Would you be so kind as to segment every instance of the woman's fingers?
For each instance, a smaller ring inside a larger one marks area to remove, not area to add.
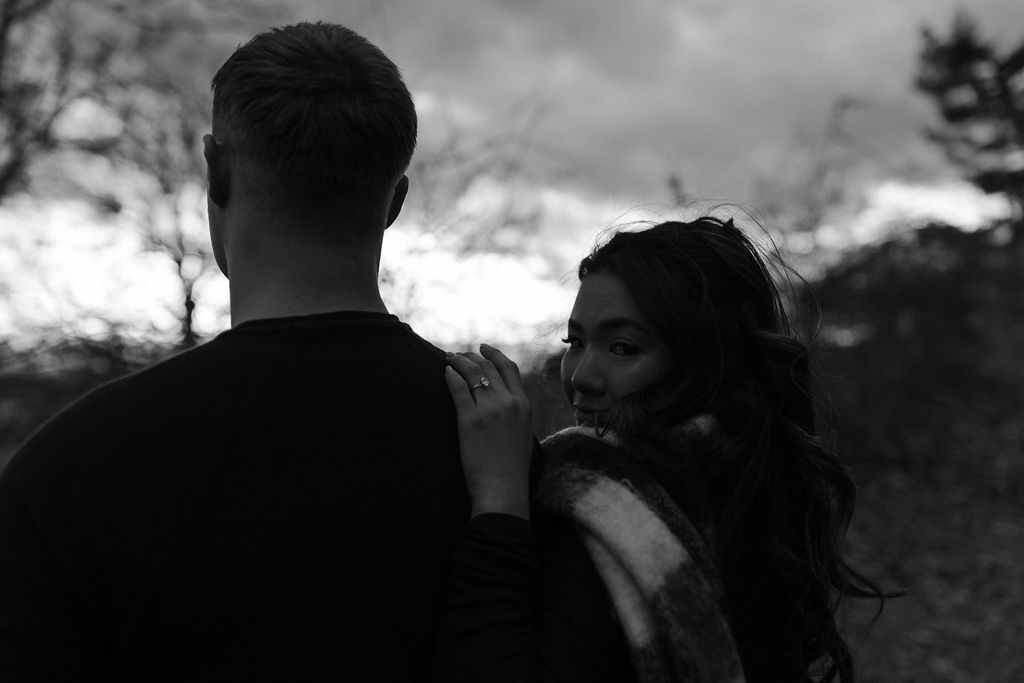
[[[449,366],[453,367],[458,374],[468,383],[472,385],[478,382],[480,377],[484,376],[484,369],[470,358],[460,353],[453,353],[449,352],[446,356],[446,361]]]
[[[471,391],[477,391],[485,390],[495,393],[503,394],[507,392],[504,380],[492,362],[473,352],[453,354],[447,355],[447,362],[456,369],[465,381],[469,384]]]
[[[510,392],[525,394],[519,369],[516,363],[509,359],[505,354],[495,347],[485,344],[480,344],[481,355],[488,360],[500,375]]]
[[[508,395],[500,376],[492,367],[486,368],[472,358],[462,354],[456,354],[448,352],[446,356],[446,363],[452,370],[451,377],[447,377],[450,390],[455,379],[461,384],[459,388],[466,391],[460,396],[471,403],[455,404],[461,419],[466,419],[477,414],[472,408],[479,407],[480,400],[493,397],[497,391],[504,395]],[[484,360],[478,356],[479,360]]]
[[[445,370],[445,379],[451,396],[456,409],[457,414],[461,416],[465,415],[474,408],[475,404],[474,400],[468,386],[465,381],[451,365],[446,365]]]
[[[530,413],[530,403],[522,383],[521,376],[517,365],[498,349],[483,343],[480,348],[484,356],[470,355],[478,359],[478,363],[486,366],[491,377],[496,375],[502,379],[494,384],[500,384],[502,398],[510,401],[514,404],[516,412],[528,417]]]
[[[480,392],[487,392],[494,397],[510,397],[520,404],[529,403],[522,381],[521,374],[517,365],[497,348],[483,343],[480,347],[481,353],[467,352],[455,354],[449,352],[446,356],[447,363],[454,368],[467,385],[469,393],[476,400],[480,399]],[[528,406],[521,409],[528,410]]]

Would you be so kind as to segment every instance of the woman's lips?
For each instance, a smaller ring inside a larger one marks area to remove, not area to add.
[[[595,417],[600,415],[604,412],[590,407],[574,405],[574,418],[577,424],[583,424],[593,426],[595,422]]]

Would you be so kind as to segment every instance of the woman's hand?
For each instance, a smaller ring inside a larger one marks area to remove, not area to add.
[[[472,516],[494,511],[529,519],[529,471],[533,448],[529,401],[525,393],[517,365],[496,348],[481,344],[480,353],[447,354],[446,381],[456,409],[463,470],[472,503]]]

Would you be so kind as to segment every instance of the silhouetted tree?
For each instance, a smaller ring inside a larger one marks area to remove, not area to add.
[[[1010,200],[1018,220],[1024,215],[1024,40],[1016,47],[1004,52],[978,34],[975,22],[967,13],[961,12],[955,17],[950,35],[939,37],[929,28],[923,28],[923,45],[915,86],[935,101],[943,121],[941,125],[927,130],[928,137],[942,146],[951,160],[964,169],[968,179],[987,193],[1001,193]],[[1023,228],[1017,227],[1016,238],[1020,239]]]
[[[0,0],[0,200],[25,185],[31,163],[54,149],[69,148],[105,155],[117,134],[110,131],[67,134],[61,130],[60,121],[74,107],[85,103],[103,105],[109,96],[123,94],[152,72],[196,75],[209,59],[217,57],[216,44],[229,45],[228,34],[243,34],[278,14],[267,0],[226,0],[216,3],[197,3],[185,0]]]
[[[195,283],[214,263],[205,224],[205,198],[202,190],[204,170],[200,142],[202,134],[209,128],[209,79],[223,55],[207,48],[199,60],[184,53],[196,32],[202,33],[203,18],[184,6],[171,16],[167,11],[136,26],[139,45],[163,46],[150,54],[148,68],[133,70],[119,86],[102,93],[104,108],[113,112],[123,126],[107,155],[124,172],[137,175],[147,181],[133,186],[116,200],[118,206],[131,205],[146,249],[165,254],[174,262],[179,283],[182,309],[177,313],[181,323],[179,345],[190,348],[199,340],[194,328]],[[106,191],[96,199],[102,202],[109,196]]]
[[[54,123],[57,118],[79,94],[89,74],[102,73],[110,56],[105,44],[94,44],[84,51],[80,50],[74,38],[72,28],[74,24],[68,6],[58,9],[56,0],[0,0],[0,201],[23,183],[29,163],[37,154],[55,146]]]
[[[191,346],[198,340],[193,327],[194,283],[214,263],[204,229],[203,176],[200,137],[209,126],[209,78],[237,41],[279,18],[281,12],[265,0],[231,0],[206,4],[177,0],[0,0],[0,200],[20,189],[27,189],[36,163],[55,158],[57,183],[47,184],[48,193],[66,191],[91,197],[105,213],[130,209],[147,249],[166,253],[176,264],[182,297],[180,345]],[[105,157],[110,163],[99,177],[88,170],[89,158]]]

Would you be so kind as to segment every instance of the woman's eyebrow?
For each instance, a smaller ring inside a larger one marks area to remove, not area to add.
[[[596,325],[596,331],[605,331],[627,327],[632,328],[645,334],[650,334],[649,330],[633,318],[625,317],[613,317],[600,320]],[[583,327],[578,321],[570,318],[568,322],[568,328],[579,330]]]

